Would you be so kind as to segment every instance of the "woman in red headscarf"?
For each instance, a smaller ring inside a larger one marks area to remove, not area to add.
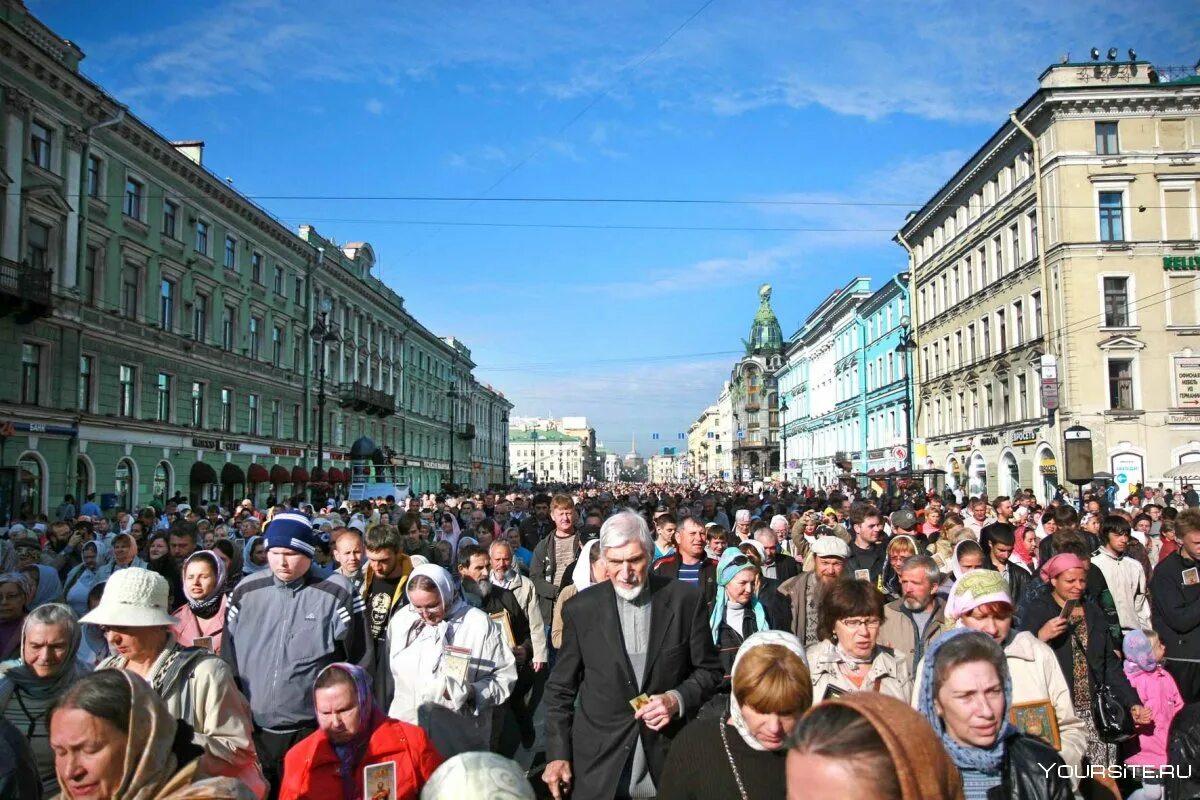
[[[392,769],[382,769],[389,789],[393,775],[395,782],[394,800],[417,800],[423,786],[443,760],[420,727],[389,718],[375,705],[369,677],[360,666],[335,662],[318,675],[314,690],[314,703],[319,729],[298,743],[286,754],[279,800],[364,800],[364,769],[370,766],[391,763]],[[368,799],[377,789],[378,778],[366,789]]]
[[[1140,700],[1124,673],[1122,661],[1114,654],[1118,647],[1109,631],[1106,618],[1100,608],[1085,597],[1088,564],[1073,553],[1059,553],[1045,562],[1038,573],[1051,591],[1038,593],[1022,606],[1021,629],[1032,633],[1052,648],[1069,687],[1076,715],[1085,723],[1089,743],[1086,759],[1091,765],[1105,767],[1115,763],[1115,747],[1100,741],[1092,714],[1092,698],[1099,682],[1109,686],[1117,698],[1132,714],[1136,722],[1150,722],[1153,714],[1141,705]]]

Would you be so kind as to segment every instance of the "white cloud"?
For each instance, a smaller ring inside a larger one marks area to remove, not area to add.
[[[364,107],[369,114],[376,116],[382,115],[385,107],[383,102],[377,98],[370,98],[365,102]]]

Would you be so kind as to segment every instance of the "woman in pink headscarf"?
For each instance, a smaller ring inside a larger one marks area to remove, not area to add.
[[[1069,687],[1076,715],[1083,721],[1088,732],[1087,764],[1104,767],[1115,764],[1115,748],[1099,740],[1092,714],[1092,698],[1099,684],[1108,685],[1138,723],[1152,721],[1152,714],[1144,707],[1125,675],[1122,662],[1115,653],[1119,646],[1113,639],[1102,610],[1084,596],[1088,564],[1075,554],[1061,553],[1045,561],[1038,573],[1050,591],[1037,593],[1022,605],[1021,629],[1032,633],[1052,648]]]

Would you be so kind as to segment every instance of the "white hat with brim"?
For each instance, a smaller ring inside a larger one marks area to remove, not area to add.
[[[180,621],[167,612],[169,589],[166,579],[157,573],[143,568],[129,567],[113,574],[105,584],[105,590],[99,605],[83,617],[80,622],[100,625],[130,627],[149,627],[177,625]]]

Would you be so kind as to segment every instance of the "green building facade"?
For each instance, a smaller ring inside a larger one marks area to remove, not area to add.
[[[77,71],[84,54],[33,18],[20,2],[0,4],[0,323],[0,366],[10,378],[0,382],[0,521],[14,513],[51,513],[66,493],[78,498],[94,492],[107,508],[131,508],[180,493],[194,500],[289,495],[318,491],[345,494],[349,444],[366,435],[414,491],[436,490],[446,483],[483,487],[504,473],[504,455],[478,459],[475,439],[498,435],[479,426],[506,419],[511,404],[496,393],[481,416],[470,351],[461,343],[432,333],[407,313],[403,300],[372,274],[376,256],[368,243],[336,244],[305,225],[295,233],[203,166],[202,142],[169,142]],[[316,475],[321,352],[325,364],[322,473]]]

